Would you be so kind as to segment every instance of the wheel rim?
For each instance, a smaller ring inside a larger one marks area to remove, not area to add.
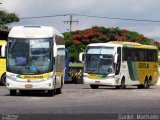
[[[7,76],[3,75],[2,80],[2,85],[6,85],[6,77]]]
[[[149,81],[150,80],[146,79],[144,84],[144,88],[148,89],[149,87]]]
[[[121,88],[124,89],[125,87],[125,81],[126,80],[122,79],[121,84]]]

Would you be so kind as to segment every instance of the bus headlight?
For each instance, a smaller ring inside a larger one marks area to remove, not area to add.
[[[54,76],[52,75],[49,77],[44,79],[47,80],[54,79]]]
[[[9,79],[15,81],[18,79],[7,75],[6,78],[7,79]]]
[[[87,75],[83,75],[84,78],[89,76]]]
[[[115,75],[114,74],[110,74],[109,73],[108,78],[115,78]]]

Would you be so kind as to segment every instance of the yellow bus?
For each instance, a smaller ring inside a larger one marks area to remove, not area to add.
[[[118,88],[124,89],[125,87],[130,85],[134,86],[138,86],[138,88],[144,88],[146,89],[153,85],[157,84],[158,74],[158,51],[156,46],[144,45],[137,43],[130,42],[116,41],[112,41],[114,42],[102,43],[97,43],[89,44],[86,49],[84,60],[84,71],[83,76],[84,84],[89,84],[92,89],[96,89],[100,86],[114,86]],[[83,62],[81,54],[79,59]]]
[[[6,83],[6,56],[5,52],[6,40],[0,40],[0,83],[1,85],[5,85]]]

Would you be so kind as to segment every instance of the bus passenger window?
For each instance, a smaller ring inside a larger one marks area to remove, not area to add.
[[[140,61],[144,61],[144,52],[143,51],[139,51],[139,55]]]

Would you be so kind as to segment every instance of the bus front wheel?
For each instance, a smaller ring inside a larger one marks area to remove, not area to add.
[[[126,87],[125,82],[125,78],[122,78],[121,83],[119,86],[116,86],[117,89],[125,89]]]
[[[56,89],[56,94],[61,94],[62,90],[61,87]]]
[[[89,86],[93,89],[98,89],[100,87],[97,85],[91,85]]]
[[[6,74],[3,74],[1,78],[1,84],[2,86],[6,86]]]
[[[120,89],[125,89],[126,87],[125,82],[125,78],[122,78],[121,85],[120,84]]]

